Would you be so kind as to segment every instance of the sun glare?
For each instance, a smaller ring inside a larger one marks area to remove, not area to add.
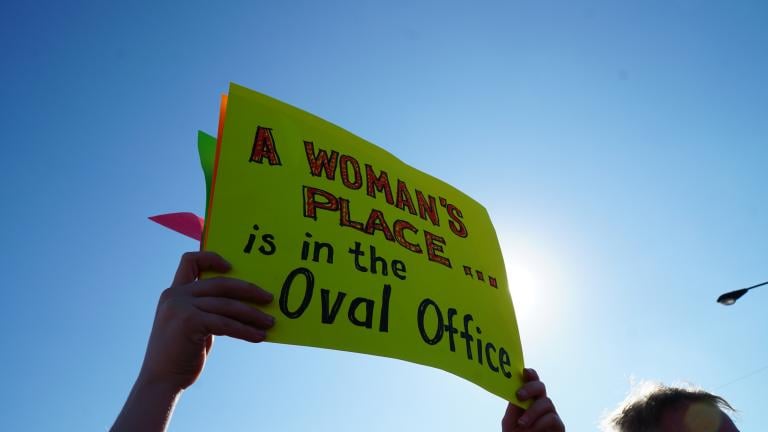
[[[525,318],[535,310],[537,298],[536,293],[536,289],[538,285],[537,276],[534,271],[528,263],[521,262],[516,259],[512,260],[505,257],[505,262],[508,262],[507,267],[507,276],[510,290],[513,300],[518,320]]]
[[[553,326],[558,326],[561,299],[553,297],[553,288],[558,286],[559,272],[556,262],[547,248],[531,245],[535,242],[517,240],[509,241],[500,235],[501,246],[506,268],[509,287],[515,310],[521,337],[542,339]]]

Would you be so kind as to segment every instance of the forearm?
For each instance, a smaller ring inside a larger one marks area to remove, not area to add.
[[[123,408],[114,424],[110,430],[112,432],[130,432],[134,431],[159,432],[165,431],[176,403],[182,391],[164,383],[152,382],[139,376],[131,391]]]
[[[202,272],[227,273],[232,266],[220,256],[212,252],[192,252],[184,254],[171,286],[163,291],[160,297],[141,372],[110,432],[164,432],[167,428],[176,403],[182,391],[192,385],[200,375],[213,342],[214,335],[228,336],[256,343],[265,340],[267,330],[274,326],[274,318],[251,305],[267,305],[273,300],[273,295],[259,287],[243,280],[221,277],[197,280]]]

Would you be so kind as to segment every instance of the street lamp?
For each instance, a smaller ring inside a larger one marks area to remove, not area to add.
[[[721,295],[717,298],[717,302],[726,305],[733,305],[736,301],[750,290],[764,285],[768,285],[768,281],[762,283],[745,288],[729,292]]]

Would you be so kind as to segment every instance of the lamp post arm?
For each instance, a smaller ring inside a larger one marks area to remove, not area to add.
[[[745,288],[746,290],[750,290],[764,285],[768,285],[768,281],[758,284]]]

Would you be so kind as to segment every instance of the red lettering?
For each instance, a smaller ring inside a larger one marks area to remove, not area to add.
[[[362,223],[358,221],[351,220],[349,206],[349,200],[340,197],[340,225],[350,227],[365,232],[364,227]]]
[[[407,206],[410,213],[414,215],[417,214],[413,204],[411,196],[406,184],[402,180],[398,179],[397,188],[397,199],[395,205],[398,209],[404,210]]]
[[[366,224],[365,230],[368,234],[373,235],[376,230],[380,230],[385,236],[387,240],[392,241],[395,239],[388,225],[387,224],[383,214],[380,210],[373,209],[370,214],[368,220]]]
[[[449,258],[438,254],[445,251],[444,250],[445,241],[443,237],[431,233],[425,230],[424,233],[428,259],[431,261],[442,264],[450,268],[452,267]]]
[[[320,189],[304,186],[304,215],[315,220],[317,219],[316,213],[316,209],[334,211],[338,210],[338,201],[335,196],[330,193]],[[318,195],[325,198],[325,202],[319,202],[316,198]]]
[[[366,163],[367,191],[368,195],[375,198],[376,194],[376,191],[383,192],[386,200],[390,205],[394,202],[387,172],[383,171],[377,176],[373,170],[372,166]]]
[[[341,179],[344,185],[348,188],[356,190],[362,186],[362,177],[358,161],[352,157],[347,155],[342,155],[340,159],[340,165]],[[349,177],[349,165],[351,165],[354,173],[354,181],[351,181]]]
[[[416,189],[416,196],[419,209],[419,215],[422,219],[427,220],[427,215],[434,226],[439,226],[439,217],[437,211],[437,206],[435,198],[429,194],[428,198],[425,198],[422,192]]]
[[[446,208],[448,215],[452,219],[449,223],[449,227],[454,234],[460,237],[465,238],[467,237],[468,233],[465,225],[461,219],[463,215],[460,209],[452,204],[448,204]]]
[[[417,235],[418,229],[414,227],[411,223],[403,220],[396,220],[393,225],[393,229],[395,238],[398,244],[413,252],[418,253],[422,253],[422,249],[420,245],[416,243],[411,242],[406,239],[403,231],[406,230],[410,231]]]
[[[310,170],[311,175],[318,177],[321,176],[321,171],[325,171],[325,177],[330,180],[334,180],[339,153],[332,150],[330,158],[324,149],[319,149],[315,155],[313,142],[309,141],[304,141],[305,151]]]
[[[249,161],[261,164],[264,157],[266,157],[270,165],[281,165],[280,159],[275,147],[275,143],[272,134],[271,129],[258,126],[255,135],[251,155]]]

